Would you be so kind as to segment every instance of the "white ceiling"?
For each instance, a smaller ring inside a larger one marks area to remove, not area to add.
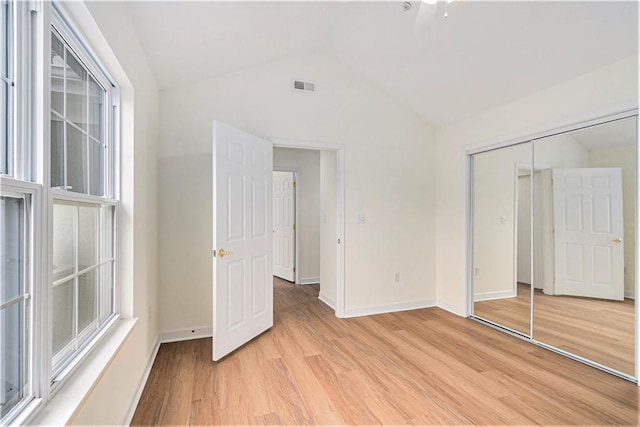
[[[637,127],[635,118],[621,120],[587,128],[572,132],[570,135],[576,140],[588,151],[615,148],[622,147],[635,146]]]
[[[428,28],[416,31],[414,25],[419,2],[414,0],[412,10],[404,13],[401,1],[314,2],[310,1],[206,2],[165,1],[157,2],[132,2],[127,4],[142,44],[160,87],[165,89],[228,73],[280,58],[321,49],[335,56],[372,84],[413,109],[432,124],[444,124],[490,109],[638,53],[638,2],[586,1],[559,2],[535,1],[484,2],[459,0],[449,4],[449,18],[443,18],[443,2]]]

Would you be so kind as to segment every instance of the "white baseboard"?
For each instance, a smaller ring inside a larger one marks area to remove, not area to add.
[[[468,317],[469,314],[467,313],[465,309],[461,311],[460,310],[458,306],[452,305],[442,301],[438,300],[436,306],[446,311],[461,317]]]
[[[421,300],[397,303],[379,305],[353,308],[349,308],[345,309],[344,318],[363,316],[410,310],[434,307],[436,303],[435,299],[428,299],[426,300]]]
[[[203,338],[212,337],[212,326],[208,326],[204,327],[200,327],[180,329],[172,330],[159,333],[159,343],[168,343],[172,342]]]
[[[514,290],[509,290],[507,291],[498,291],[479,293],[475,294],[474,298],[474,302],[479,302],[484,301],[501,299],[512,298],[518,296]]]
[[[300,285],[319,284],[320,282],[320,277],[311,277],[309,278],[299,278],[297,284]]]
[[[624,293],[624,298],[635,300],[635,293],[636,292],[632,291],[625,290]]]
[[[320,301],[321,301],[327,305],[334,310],[335,310],[336,305],[335,301],[331,298],[320,292],[318,297]]]
[[[146,367],[142,377],[141,378],[133,398],[122,425],[126,426],[130,425],[142,395],[144,388],[146,384],[157,355],[161,343],[158,337],[151,353]]]

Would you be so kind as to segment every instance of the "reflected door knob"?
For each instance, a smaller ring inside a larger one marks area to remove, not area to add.
[[[622,242],[622,238],[616,238],[612,240],[613,243],[617,243],[618,244]]]

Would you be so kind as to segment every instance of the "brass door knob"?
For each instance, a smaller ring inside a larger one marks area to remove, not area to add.
[[[224,249],[220,249],[219,251],[218,249],[218,256],[221,258],[225,256],[229,256],[233,254],[233,251],[225,251]]]
[[[618,243],[618,244],[622,242],[622,238],[616,238],[611,241],[614,243]]]

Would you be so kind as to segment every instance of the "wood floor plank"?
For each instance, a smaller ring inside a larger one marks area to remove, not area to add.
[[[380,421],[374,416],[371,410],[358,394],[352,393],[350,389],[344,386],[343,379],[337,375],[323,356],[312,356],[305,359],[313,374],[322,385],[326,395],[331,397],[332,400],[340,410],[342,417],[347,425],[379,425]]]
[[[560,356],[478,323],[435,308],[349,319],[339,319],[318,298],[318,285],[298,286],[276,279],[274,283],[275,327],[218,362],[211,362],[211,338],[161,345],[133,419],[132,425],[510,425],[638,425],[638,402],[640,395],[637,385]],[[612,345],[621,337],[612,335]]]
[[[546,295],[537,288],[534,293],[534,339],[631,375],[635,372],[634,364],[635,356],[635,305],[633,300],[616,301],[568,296],[554,296]],[[517,297],[477,302],[474,306],[474,313],[478,316],[524,333],[528,335],[530,331],[530,312],[531,290],[529,285],[518,283]]]

